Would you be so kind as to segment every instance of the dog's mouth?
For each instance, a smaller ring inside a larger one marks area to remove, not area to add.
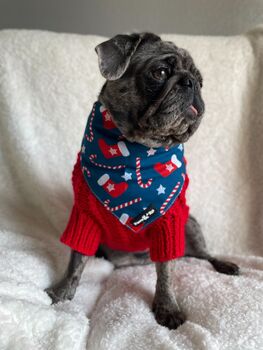
[[[138,121],[139,132],[145,140],[154,140],[155,144],[159,146],[167,146],[169,147],[176,144],[186,142],[189,138],[197,129],[201,121],[204,110],[204,104],[198,87],[196,82],[196,87],[189,89],[177,85],[179,80],[181,79],[181,75],[179,74],[170,79],[161,93],[158,97],[149,107]]]
[[[204,111],[203,104],[198,100],[195,97],[192,102],[183,107],[179,107],[175,103],[165,107],[160,103],[157,108],[149,107],[152,109],[145,119],[146,114],[139,122],[140,135],[145,141],[145,145],[153,147],[160,147],[158,146],[170,147],[177,144],[186,142],[193,134],[197,129],[201,121],[201,118]]]
[[[180,114],[185,114],[190,113],[193,117],[197,117],[203,114],[204,108],[203,102],[199,91],[197,87],[192,88],[188,89],[184,86],[179,86],[183,90],[178,89],[178,84],[184,75],[179,73],[167,81],[166,86],[157,98],[148,108],[145,112],[139,123],[146,124],[145,121],[149,122],[149,118],[163,115],[176,117]],[[176,92],[175,87],[177,90]]]

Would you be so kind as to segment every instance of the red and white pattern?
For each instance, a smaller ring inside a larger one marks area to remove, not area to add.
[[[142,199],[141,197],[137,197],[137,198],[131,200],[120,204],[114,207],[109,207],[110,200],[108,200],[104,201],[104,205],[106,209],[112,212],[117,211],[119,210],[135,204],[141,201],[142,201]]]
[[[92,154],[89,156],[89,160],[95,165],[102,168],[109,169],[113,169],[113,170],[125,168],[125,165],[121,165],[111,166],[99,163],[98,163],[94,160],[98,157],[97,156],[96,154]]]
[[[126,225],[130,227],[132,226],[134,231],[141,231],[139,230],[143,227],[143,223],[140,224],[136,226],[135,227],[132,223],[133,218],[128,215],[127,213],[124,213],[120,216],[119,221],[124,225]]]
[[[176,170],[181,167],[182,163],[182,162],[178,160],[177,156],[174,154],[173,154],[170,160],[164,163],[156,163],[154,167],[155,171],[157,171],[162,177],[166,177],[173,173]]]
[[[91,114],[91,116],[89,126],[89,131],[90,135],[89,137],[86,133],[85,136],[86,140],[87,138],[87,141],[92,142],[94,138],[94,135],[92,125],[95,114],[95,106],[96,108],[95,104],[94,104]]]
[[[87,168],[88,167],[82,166],[82,173],[84,174],[86,172],[88,177],[91,177],[91,173],[90,172]]]
[[[121,196],[128,188],[128,184],[125,182],[116,183],[111,180],[109,175],[107,174],[103,174],[97,181],[98,185],[102,187],[109,195],[115,198]]]
[[[111,129],[116,128],[116,126],[112,120],[112,118],[110,114],[107,109],[103,106],[101,106],[100,109],[101,115],[102,113],[103,121],[103,125],[105,129]]]
[[[165,209],[168,204],[173,197],[173,196],[178,189],[181,183],[179,182],[178,181],[175,187],[174,187],[172,191],[168,197],[162,205],[160,209],[161,216],[162,215],[166,214],[165,213]]]
[[[143,183],[142,180],[141,173],[140,168],[141,170],[141,164],[140,157],[137,157],[136,160],[136,173],[137,181],[138,185],[142,188],[148,188],[152,183],[152,179],[148,179],[147,183]]]
[[[124,141],[120,141],[113,145],[109,145],[103,140],[105,139],[99,139],[98,142],[99,147],[105,158],[109,159],[117,157],[128,157],[130,154],[128,150]]]

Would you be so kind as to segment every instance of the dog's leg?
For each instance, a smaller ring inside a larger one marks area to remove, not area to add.
[[[186,227],[186,247],[185,256],[193,257],[201,259],[207,260],[211,263],[215,270],[221,273],[232,275],[239,275],[239,267],[235,264],[227,261],[223,261],[213,257],[207,252],[206,244],[203,235],[200,225],[194,217],[190,215],[187,222]]]
[[[174,260],[166,262],[160,263],[156,263],[157,281],[155,294],[153,302],[153,313],[154,311],[156,321],[161,325],[169,328],[170,329],[175,329],[181,325],[185,320],[185,315],[181,312],[176,300],[176,298],[171,286],[171,266],[177,263]]]
[[[69,299],[70,301],[74,297],[82,272],[85,266],[85,264],[89,257],[82,254],[76,251],[72,250],[69,264],[65,275],[63,279],[59,283],[52,287],[48,288],[45,290],[51,298],[53,303],[55,303]]]

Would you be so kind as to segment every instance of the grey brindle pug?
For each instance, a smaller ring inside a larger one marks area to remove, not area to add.
[[[186,50],[176,47],[173,42],[162,41],[159,36],[149,33],[142,33],[129,35],[119,35],[95,47],[99,60],[99,68],[106,81],[99,95],[98,99],[110,112],[115,123],[126,138],[130,141],[137,142],[149,147],[172,146],[186,142],[199,126],[204,112],[204,104],[201,96],[202,78],[191,57]],[[185,317],[177,303],[175,295],[171,287],[171,265],[177,265],[175,261],[156,263],[157,279],[156,289],[153,304],[153,312],[158,323],[171,329],[175,329],[185,321]],[[186,225],[186,245],[185,256],[208,260],[218,272],[233,275],[239,274],[239,268],[235,264],[213,258],[207,251],[204,239],[198,222],[190,215]],[[81,254],[76,251],[72,251],[70,262],[64,279],[52,288],[46,289],[54,302],[72,299],[88,257]],[[143,254],[114,252],[104,246],[99,250],[118,267],[137,264],[149,263],[149,257],[147,253]]]

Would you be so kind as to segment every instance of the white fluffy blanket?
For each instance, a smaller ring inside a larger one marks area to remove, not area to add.
[[[224,255],[241,266],[241,276],[237,277],[222,275],[214,271],[207,262],[194,259],[181,259],[176,263],[174,273],[174,288],[181,306],[187,317],[187,322],[175,331],[157,325],[150,310],[155,284],[155,266],[130,268],[113,271],[111,263],[96,259],[87,264],[74,300],[53,306],[44,289],[61,278],[69,257],[69,249],[58,242],[58,238],[66,224],[72,203],[71,172],[81,140],[87,116],[103,82],[98,70],[94,46],[101,41],[102,37],[61,34],[33,31],[0,31],[0,349],[37,349],[142,350],[146,349],[215,350],[259,350],[263,348],[263,258],[263,170],[263,29],[259,28],[245,36],[229,37],[197,37],[170,35],[163,36],[190,50],[204,77],[204,98],[206,102],[206,115],[199,130],[186,147],[191,182],[188,198],[193,212],[201,222],[211,253]]]

